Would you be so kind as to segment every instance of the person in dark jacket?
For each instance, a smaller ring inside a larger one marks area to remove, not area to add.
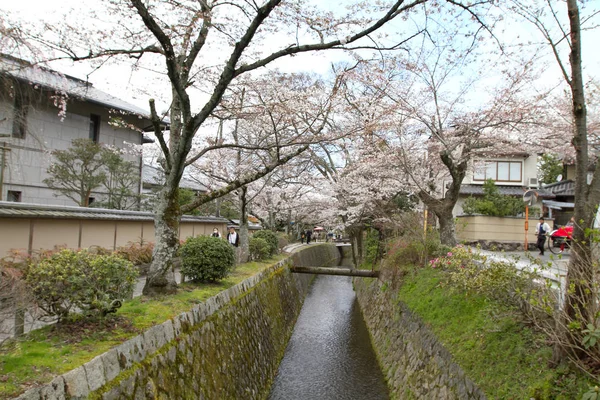
[[[306,233],[306,240],[307,244],[310,244],[312,233],[312,231],[311,230],[307,230]]]
[[[232,226],[227,236],[227,238],[228,242],[234,246],[237,247],[239,246],[239,235]]]
[[[550,229],[549,225],[545,222],[543,217],[540,217],[539,222],[536,227],[537,242],[537,246],[540,251],[539,255],[544,255],[544,245],[546,241],[546,236],[550,233]]]

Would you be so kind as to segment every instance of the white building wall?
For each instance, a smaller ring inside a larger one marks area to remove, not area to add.
[[[537,157],[533,154],[528,157],[509,157],[487,158],[484,161],[518,161],[522,162],[522,178],[520,182],[496,182],[496,185],[501,186],[527,186],[529,183],[529,178],[537,178]],[[462,184],[472,184],[483,185],[484,182],[480,180],[473,180],[474,174],[474,170],[473,161],[469,161],[469,169]]]
[[[76,205],[72,200],[62,195],[56,196],[42,181],[49,176],[46,172],[53,159],[51,152],[55,150],[64,150],[69,148],[73,139],[89,137],[90,114],[98,114],[101,118],[99,142],[121,148],[128,148],[127,143],[141,144],[141,134],[137,131],[109,126],[109,110],[97,105],[80,102],[69,102],[66,116],[61,122],[57,108],[47,103],[42,102],[29,108],[27,119],[27,133],[25,139],[13,138],[0,138],[0,143],[5,142],[11,150],[6,153],[6,167],[4,171],[4,184],[2,188],[2,198],[6,201],[8,189],[22,192],[21,202],[60,205]],[[5,101],[0,103],[0,134],[11,134],[13,122],[13,105]],[[140,166],[141,156],[129,155],[124,158]],[[100,201],[103,196],[99,193],[91,195]],[[135,193],[139,193],[139,184],[133,188]],[[129,122],[134,123],[136,119],[132,118]]]

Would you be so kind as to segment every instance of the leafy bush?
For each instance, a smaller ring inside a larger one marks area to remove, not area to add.
[[[277,232],[278,244],[278,250],[281,251],[290,243],[290,239],[289,236],[284,233]]]
[[[126,246],[122,246],[116,249],[116,254],[129,261],[136,265],[151,263],[152,261],[154,247],[154,243],[141,240],[141,242],[128,242]]]
[[[250,256],[252,260],[261,260],[269,258],[270,254],[270,247],[266,240],[262,238],[251,237],[249,242],[249,246]]]
[[[275,233],[269,230],[260,230],[252,235],[253,238],[260,238],[265,240],[269,246],[269,256],[277,253],[278,249],[278,245],[279,241]]]
[[[440,245],[439,235],[436,230],[430,229],[424,238],[422,234],[415,237],[403,237],[389,244],[387,251],[386,264],[388,267],[397,266],[424,266],[431,257],[439,253]]]
[[[368,229],[365,242],[365,258],[364,263],[369,266],[373,264],[377,257],[380,250],[379,237],[379,232],[374,229]]]
[[[84,250],[76,251],[66,249],[52,255],[48,258],[30,264],[27,269],[25,279],[38,306],[48,314],[63,319],[76,309],[89,316],[103,315],[114,310],[124,298],[130,297],[133,291],[137,276],[137,272],[132,263],[115,255],[97,255]]]
[[[430,263],[433,268],[442,268],[448,271],[448,283],[452,286],[469,293],[477,293],[494,300],[506,306],[519,308],[527,314],[530,312],[529,303],[532,299],[531,294],[533,290],[539,292],[541,288],[534,289],[534,280],[540,280],[539,271],[518,270],[514,262],[507,260],[495,261],[460,245],[459,245],[442,257],[431,260]]]
[[[518,197],[501,195],[493,180],[489,179],[484,182],[483,189],[484,194],[482,198],[478,198],[470,197],[466,199],[462,209],[467,215],[478,214],[501,217],[510,216],[515,216],[525,211],[525,203]]]
[[[233,247],[223,240],[219,238],[202,236],[188,238],[180,248],[181,262],[181,273],[195,281],[206,281],[213,282],[225,278],[229,273],[235,264],[235,255]]]

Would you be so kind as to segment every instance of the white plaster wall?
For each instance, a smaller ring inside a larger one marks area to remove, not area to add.
[[[537,155],[530,155],[528,158],[520,157],[486,158],[485,160],[494,161],[523,161],[522,172],[522,182],[495,182],[499,186],[527,186],[529,182],[529,178],[537,178]],[[462,184],[474,184],[483,185],[483,181],[473,181],[473,161],[469,161],[469,169]]]
[[[121,148],[128,148],[127,143],[141,144],[141,133],[132,130],[112,127],[108,124],[109,118],[108,110],[96,105],[74,101],[69,103],[66,116],[62,121],[58,115],[58,110],[53,106],[43,102],[30,107],[27,118],[27,133],[25,139],[11,138],[0,138],[0,143],[6,142],[11,150],[6,154],[7,160],[4,175],[4,186],[2,190],[3,199],[6,199],[8,189],[22,191],[22,202],[64,205],[76,205],[73,201],[64,196],[55,197],[43,182],[48,176],[46,172],[52,161],[51,150],[64,150],[69,147],[73,139],[89,137],[89,120],[90,114],[96,114],[101,116],[101,121],[99,142]],[[0,103],[0,133],[8,134],[12,132],[13,109],[12,103],[4,101]],[[139,166],[141,160],[139,156],[129,155],[124,157]],[[96,193],[92,196],[100,200],[101,194]],[[135,185],[134,192],[139,193],[139,185]],[[136,122],[133,117],[128,122],[132,123]]]

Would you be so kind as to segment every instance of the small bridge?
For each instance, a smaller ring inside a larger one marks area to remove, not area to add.
[[[291,266],[290,271],[294,273],[298,273],[322,275],[349,276],[356,277],[379,278],[379,271],[369,270],[363,270],[347,267],[333,267]],[[352,246],[348,239],[338,239],[328,242],[339,248],[342,247],[350,247]],[[302,248],[305,248],[310,245],[298,243],[287,245],[284,251],[290,253]],[[312,242],[315,244],[320,244],[324,242]]]
[[[366,277],[375,278],[379,277],[379,271],[369,270],[360,270],[351,268],[335,267],[298,267],[294,266],[290,267],[290,271],[296,273],[316,274],[331,275],[345,276],[362,277]]]

